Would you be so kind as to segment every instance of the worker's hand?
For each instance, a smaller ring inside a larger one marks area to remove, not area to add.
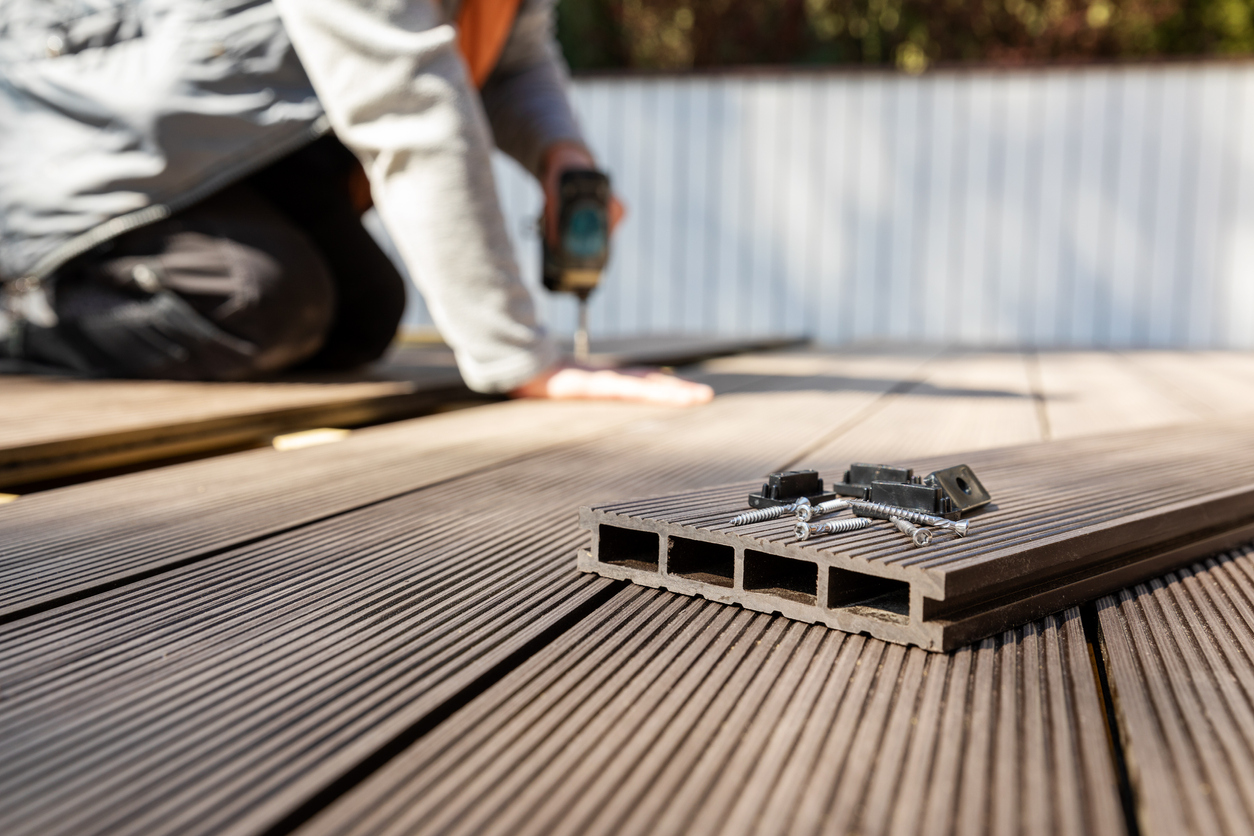
[[[511,397],[520,398],[611,400],[675,406],[694,406],[710,402],[714,395],[711,387],[657,371],[642,369],[621,370],[601,369],[577,365],[560,365],[541,374],[509,393]]]
[[[558,219],[557,214],[560,203],[559,187],[562,173],[569,170],[597,169],[596,162],[589,150],[581,144],[568,141],[561,141],[549,146],[544,153],[542,164],[542,185],[545,196],[544,219],[544,234],[551,247],[557,245]],[[609,206],[609,220],[611,233],[625,215],[627,210],[615,195],[611,195]]]

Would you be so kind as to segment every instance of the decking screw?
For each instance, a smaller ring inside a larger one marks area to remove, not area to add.
[[[912,539],[916,547],[924,547],[928,545],[932,542],[932,534],[927,529],[915,525],[908,521],[897,516],[890,516],[890,521],[902,532]]]
[[[745,525],[770,520],[778,519],[784,516],[810,504],[809,498],[802,497],[792,503],[757,509],[739,514],[731,519],[729,524],[733,526]]]
[[[804,505],[796,509],[795,513],[798,519],[807,522],[815,518],[851,507],[848,499],[835,499],[814,505]]]
[[[895,516],[916,524],[951,531],[959,537],[967,536],[970,521],[964,520],[955,521],[913,510],[887,504],[856,500],[851,502],[851,507],[856,515],[888,520]]]
[[[801,541],[807,540],[812,537],[860,530],[870,526],[870,520],[863,517],[849,519],[834,520],[816,523],[797,521],[794,531],[796,540]]]

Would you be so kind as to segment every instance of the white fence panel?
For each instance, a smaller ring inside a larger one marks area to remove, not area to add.
[[[1254,347],[1254,63],[1119,68],[946,72],[913,78],[883,72],[583,79],[575,82],[573,97],[589,140],[629,208],[604,285],[592,298],[591,323],[597,335],[687,332],[732,335],[802,332],[830,345],[858,341],[921,341],[976,345]],[[496,176],[511,235],[544,319],[560,334],[574,330],[574,301],[538,289],[538,189],[512,161],[496,160]],[[419,309],[407,321],[425,321]]]

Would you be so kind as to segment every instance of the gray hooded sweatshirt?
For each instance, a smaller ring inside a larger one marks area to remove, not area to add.
[[[0,278],[22,311],[46,314],[47,278],[69,259],[123,233],[165,217],[246,176],[331,129],[363,161],[376,206],[472,389],[506,392],[556,362],[556,349],[538,324],[507,238],[489,163],[492,142],[537,175],[544,149],[558,140],[582,141],[565,95],[566,76],[552,36],[552,0],[524,0],[498,64],[481,92],[475,90],[455,46],[455,0],[0,0]]]

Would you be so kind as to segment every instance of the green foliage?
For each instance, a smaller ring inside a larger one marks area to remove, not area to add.
[[[894,64],[909,72],[923,72],[932,63],[970,61],[1012,64],[1046,61],[1254,54],[1254,0],[559,0],[559,40],[574,69],[626,68],[664,70],[761,64]]]

